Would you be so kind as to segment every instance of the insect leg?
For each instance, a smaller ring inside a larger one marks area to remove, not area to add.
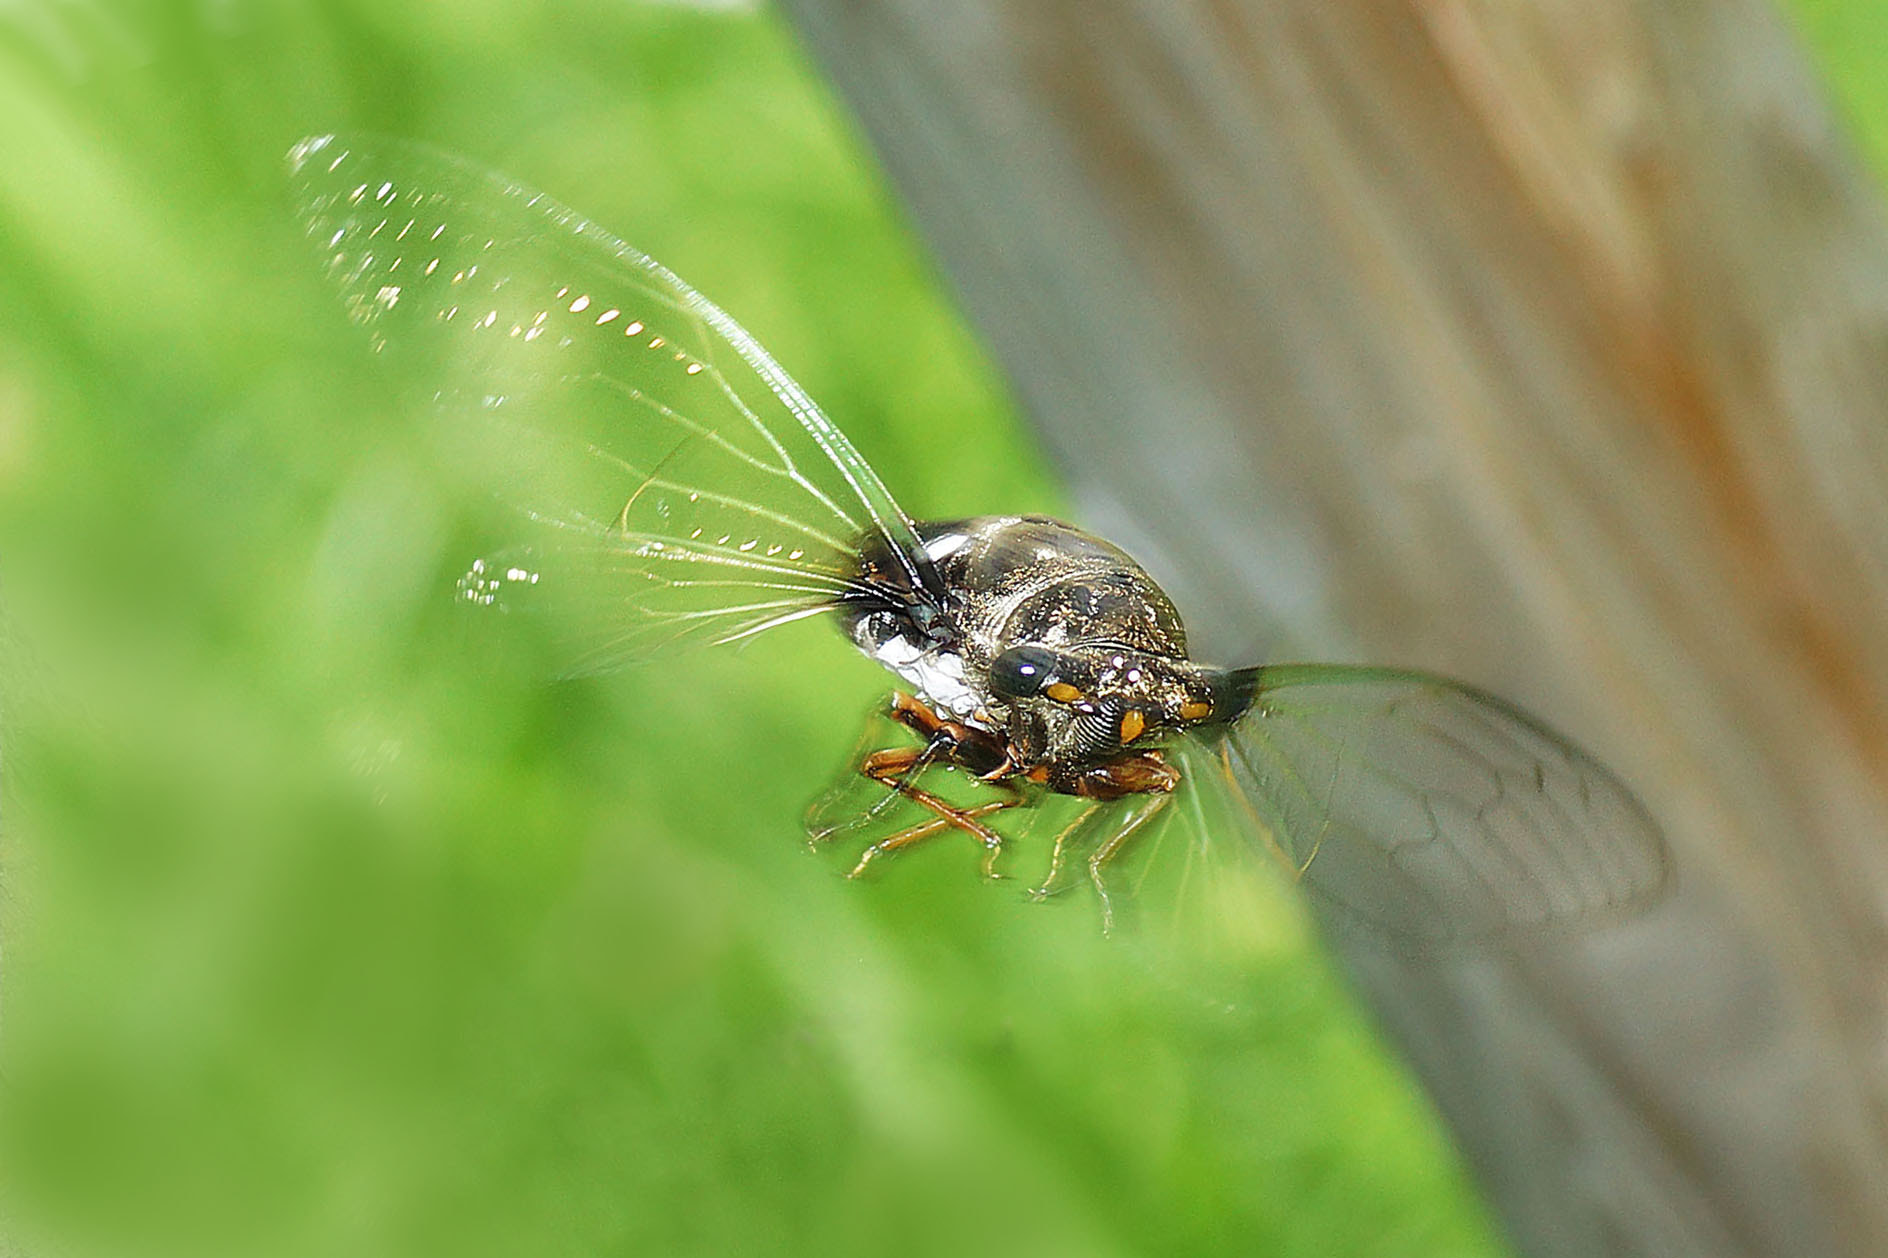
[[[1012,766],[1006,742],[984,729],[940,716],[924,702],[913,696],[900,692],[893,695],[889,716],[934,744],[944,744],[950,762],[985,780],[995,780]]]
[[[992,783],[1005,792],[1008,798],[972,808],[960,808],[914,784],[911,766],[931,758],[931,744],[924,748],[894,749],[871,753],[860,768],[864,775],[936,814],[942,824],[959,829],[979,840],[986,848],[984,871],[986,877],[997,877],[994,865],[1003,843],[1002,836],[976,819],[980,815],[1023,802],[1021,793],[1010,783]],[[869,847],[853,872],[858,874],[878,853],[918,841],[907,831]]]
[[[924,703],[901,693],[875,718],[904,727],[925,739],[923,748],[886,749],[873,745],[880,740],[870,737],[860,746],[850,773],[887,789],[868,804],[840,813],[833,806],[846,797],[846,787],[838,784],[808,809],[807,834],[813,845],[868,827],[900,799],[908,797],[898,782],[916,783],[931,765],[939,762],[956,765],[980,777],[993,753],[980,745],[971,750],[972,739],[995,740],[973,728],[939,718]]]
[[[1110,862],[1115,859],[1131,838],[1159,813],[1174,797],[1169,793],[1157,793],[1146,796],[1146,801],[1134,809],[1116,832],[1103,842],[1089,858],[1088,865],[1091,882],[1102,904],[1104,934],[1112,931],[1114,919],[1112,900],[1103,871]]]
[[[894,787],[876,793],[869,805],[836,811],[834,804],[848,796],[847,784],[862,778],[878,786],[887,786],[886,777],[916,779],[941,752],[928,744],[922,748],[860,750],[845,775],[842,784],[836,785],[808,809],[806,832],[809,843],[815,845],[866,828],[904,795]],[[902,758],[908,758],[910,763],[901,763]]]
[[[860,763],[858,772],[868,779],[888,788],[887,793],[868,808],[856,821],[855,825],[869,824],[904,794],[903,784],[916,782],[947,748],[948,744],[932,739],[921,748],[887,749],[870,752]]]
[[[867,827],[900,799],[910,801],[933,816],[868,847],[851,873],[861,874],[880,853],[899,849],[952,828],[970,835],[985,847],[984,873],[993,879],[1004,838],[979,819],[1025,802],[1026,795],[1018,783],[1004,779],[1000,771],[1009,761],[1005,742],[987,730],[941,717],[920,699],[897,693],[882,716],[923,738],[923,745],[873,748],[870,740],[861,749],[853,773],[885,790],[867,806],[850,809],[844,819],[832,824],[833,802],[846,798],[844,786],[837,787],[809,810],[808,837],[815,844]],[[918,784],[927,770],[937,763],[959,768],[998,790],[1002,799],[975,805],[953,803]]]
[[[985,877],[999,877],[994,868],[994,862],[1001,849],[1002,838],[981,823],[980,818],[1022,803],[1021,794],[964,809],[958,809],[921,791],[925,798],[918,801],[939,811],[935,818],[918,824],[878,842],[866,849],[847,877],[856,878],[861,876],[873,860],[885,853],[907,847],[949,829],[962,829],[984,840],[987,853],[984,863]]]
[[[1046,899],[1064,889],[1057,886],[1070,838],[1083,828],[1094,816],[1100,804],[1091,804],[1078,815],[1075,820],[1062,828],[1057,834],[1053,842],[1050,866],[1045,878],[1029,892],[1030,898],[1038,901]]]

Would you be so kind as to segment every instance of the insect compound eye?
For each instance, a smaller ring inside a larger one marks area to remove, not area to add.
[[[1011,700],[1032,697],[1051,688],[1062,688],[1073,692],[1074,688],[1059,680],[1059,660],[1056,653],[1044,647],[1032,645],[1020,645],[1004,651],[995,658],[989,670],[989,685],[993,694],[1000,698]]]

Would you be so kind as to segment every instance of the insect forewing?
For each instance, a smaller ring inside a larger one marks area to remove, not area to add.
[[[1594,759],[1510,704],[1466,685],[1416,673],[1361,667],[1293,665],[1260,668],[1254,706],[1225,736],[1218,749],[1221,769],[1261,835],[1312,895],[1378,933],[1418,942],[1478,939],[1516,930],[1629,915],[1662,894],[1670,877],[1669,855],[1658,827],[1629,789]]]
[[[906,517],[852,445],[745,331],[668,270],[540,194],[426,149],[389,140],[323,136],[301,142],[288,157],[298,210],[354,320],[369,330],[374,348],[428,384],[426,399],[454,432],[454,449],[479,461],[502,495],[534,521],[533,546],[476,564],[461,587],[474,602],[549,604],[574,637],[573,674],[615,666],[674,643],[734,641],[822,610],[854,586],[857,547],[870,536],[881,538],[919,598],[941,598],[937,578]]]

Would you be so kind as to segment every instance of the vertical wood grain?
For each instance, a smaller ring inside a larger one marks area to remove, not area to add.
[[[1199,643],[1226,662],[1330,657],[1418,666],[1465,677],[1538,709],[1623,771],[1667,824],[1680,862],[1680,892],[1656,913],[1619,929],[1473,959],[1416,961],[1344,944],[1353,974],[1440,1104],[1524,1253],[1543,1255],[1888,1253],[1888,471],[1888,248],[1878,195],[1843,140],[1787,26],[1765,5],[1549,0],[1274,0],[788,0],[787,9],[857,114],[1095,527],[1129,546],[1169,584]]]

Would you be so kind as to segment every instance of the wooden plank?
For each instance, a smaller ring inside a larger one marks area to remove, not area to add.
[[[1165,579],[1206,651],[1229,661],[1310,657],[1401,663],[1463,676],[1544,712],[1624,772],[1668,826],[1680,863],[1680,890],[1665,907],[1627,927],[1467,961],[1403,959],[1346,945],[1352,973],[1435,1096],[1523,1251],[1534,1255],[1888,1253],[1884,1012],[1888,921],[1888,252],[1878,198],[1838,132],[1786,25],[1759,3],[1251,0],[789,0],[786,7],[857,113],[1076,492],[1084,522],[1129,546]]]

